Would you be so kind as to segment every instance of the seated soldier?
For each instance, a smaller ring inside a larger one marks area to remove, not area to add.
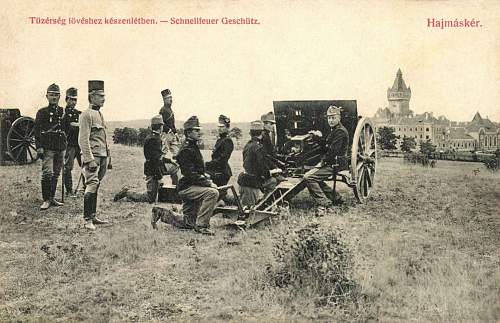
[[[341,123],[341,109],[334,106],[330,106],[327,111],[327,118],[331,131],[323,143],[325,150],[325,154],[319,164],[304,175],[304,179],[306,183],[308,190],[315,201],[319,205],[318,210],[318,214],[323,214],[332,203],[326,194],[331,195],[336,194],[324,181],[335,175],[340,169],[344,168],[347,163],[347,149],[349,141],[349,135],[346,129]],[[341,203],[340,198],[334,202]]]
[[[238,183],[240,187],[240,197],[242,205],[247,207],[251,207],[255,206],[262,196],[262,189],[265,187],[276,187],[277,181],[273,175],[283,172],[279,168],[273,169],[269,169],[269,164],[266,159],[264,149],[261,143],[262,135],[264,129],[262,121],[252,121],[250,131],[251,139],[245,146],[243,150],[243,162],[244,172],[239,175],[238,179]]]
[[[261,143],[263,147],[266,159],[267,160],[269,169],[277,168],[280,167],[280,162],[276,154],[275,139],[275,126],[276,122],[273,112],[269,112],[261,116],[261,120],[264,126],[264,130],[262,133],[262,138]],[[273,181],[269,184],[279,183],[287,180],[280,173],[272,175],[278,181]],[[272,185],[268,187],[266,186],[263,187],[263,193],[266,194],[274,190],[277,185]]]
[[[184,131],[186,139],[179,151],[177,155],[177,161],[180,167],[182,176],[177,187],[179,195],[183,202],[183,228],[192,229],[201,234],[213,235],[214,234],[209,228],[209,223],[216,205],[219,195],[217,187],[209,178],[205,171],[205,165],[198,144],[201,129],[198,118],[192,115],[184,124]],[[165,222],[160,208],[154,208],[151,221],[154,228],[157,221],[161,219]]]
[[[146,160],[144,164],[144,174],[146,177],[146,183],[147,191],[142,193],[132,191],[126,186],[121,189],[122,190],[113,197],[115,202],[123,198],[133,202],[144,202],[155,203],[158,195],[159,183],[163,175],[169,175],[174,174],[178,171],[178,166],[170,160],[164,157],[163,158],[161,135],[160,133],[163,126],[163,120],[160,114],[151,118],[151,127],[152,133],[147,136],[145,140],[143,149],[145,158]]]
[[[206,163],[206,169],[212,180],[217,186],[223,186],[227,184],[232,175],[232,172],[228,162],[233,151],[234,147],[232,139],[228,136],[230,127],[230,119],[224,115],[220,115],[218,121],[218,129],[219,137],[216,142],[211,155],[212,160]],[[219,201],[217,205],[223,206],[228,202],[227,195],[227,190],[221,190],[219,194]]]

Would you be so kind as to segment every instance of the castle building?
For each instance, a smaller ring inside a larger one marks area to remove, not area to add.
[[[407,87],[403,79],[401,70],[399,68],[398,70],[392,87],[387,89],[387,97],[389,104],[388,108],[391,113],[402,117],[406,117],[411,116],[412,112],[409,107],[409,102],[411,98],[411,91],[410,87]]]

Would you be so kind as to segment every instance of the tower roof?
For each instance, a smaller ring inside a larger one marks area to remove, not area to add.
[[[392,88],[389,90],[394,91],[408,91],[409,89],[409,87],[407,87],[403,79],[401,69],[399,68],[397,72],[396,77],[393,84]]]

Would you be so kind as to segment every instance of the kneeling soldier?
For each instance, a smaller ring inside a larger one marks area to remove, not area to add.
[[[319,165],[307,172],[304,176],[308,190],[315,201],[319,206],[318,211],[320,213],[324,212],[326,207],[330,206],[332,202],[326,194],[331,195],[335,193],[324,181],[335,175],[338,171],[346,166],[347,162],[347,149],[349,141],[349,135],[346,129],[341,123],[341,108],[330,106],[327,111],[327,115],[328,123],[331,128],[331,131],[323,143],[325,150],[325,154]],[[339,199],[333,202],[340,202]]]
[[[205,173],[205,165],[197,143],[200,137],[200,132],[201,128],[197,117],[192,115],[184,124],[184,130],[186,139],[184,143],[181,147],[177,156],[177,161],[180,167],[182,176],[177,187],[179,195],[183,202],[183,225],[185,228],[192,229],[199,233],[210,235],[214,234],[209,228],[209,223],[216,205],[219,194],[216,186]],[[156,222],[161,218],[160,212],[153,212],[152,223],[154,228]]]
[[[64,205],[54,199],[57,186],[57,182],[63,165],[65,151],[67,143],[66,135],[62,128],[63,108],[58,105],[60,94],[59,85],[53,84],[48,87],[46,96],[48,101],[48,106],[40,109],[36,115],[34,130],[35,140],[38,155],[42,161],[42,177],[41,181],[43,202],[40,209],[45,210],[52,206],[59,206]]]
[[[243,150],[243,162],[244,172],[239,175],[238,179],[238,183],[240,187],[240,198],[243,206],[251,207],[257,204],[257,203],[262,196],[262,188],[276,187],[277,181],[273,175],[283,172],[278,168],[270,170],[268,161],[266,159],[264,149],[261,143],[263,130],[264,130],[263,121],[252,121],[250,131],[251,139],[245,146]]]
[[[152,133],[147,136],[145,140],[143,149],[145,158],[146,160],[144,164],[144,174],[146,177],[146,182],[147,192],[141,193],[131,191],[126,187],[122,188],[122,190],[114,196],[114,202],[124,198],[134,202],[145,202],[154,203],[158,197],[159,181],[165,175],[176,174],[178,170],[178,166],[169,159],[163,157],[162,146],[162,142],[160,134],[164,123],[161,115],[152,117],[151,124]]]

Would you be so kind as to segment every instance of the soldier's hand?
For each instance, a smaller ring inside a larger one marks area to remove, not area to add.
[[[44,154],[44,149],[42,148],[37,148],[37,151],[36,149],[38,157],[42,159]]]
[[[89,162],[87,167],[89,171],[94,172],[96,171],[98,167],[95,161],[93,160]]]
[[[217,189],[218,187],[215,183],[211,182],[210,183],[210,187],[215,188]]]

